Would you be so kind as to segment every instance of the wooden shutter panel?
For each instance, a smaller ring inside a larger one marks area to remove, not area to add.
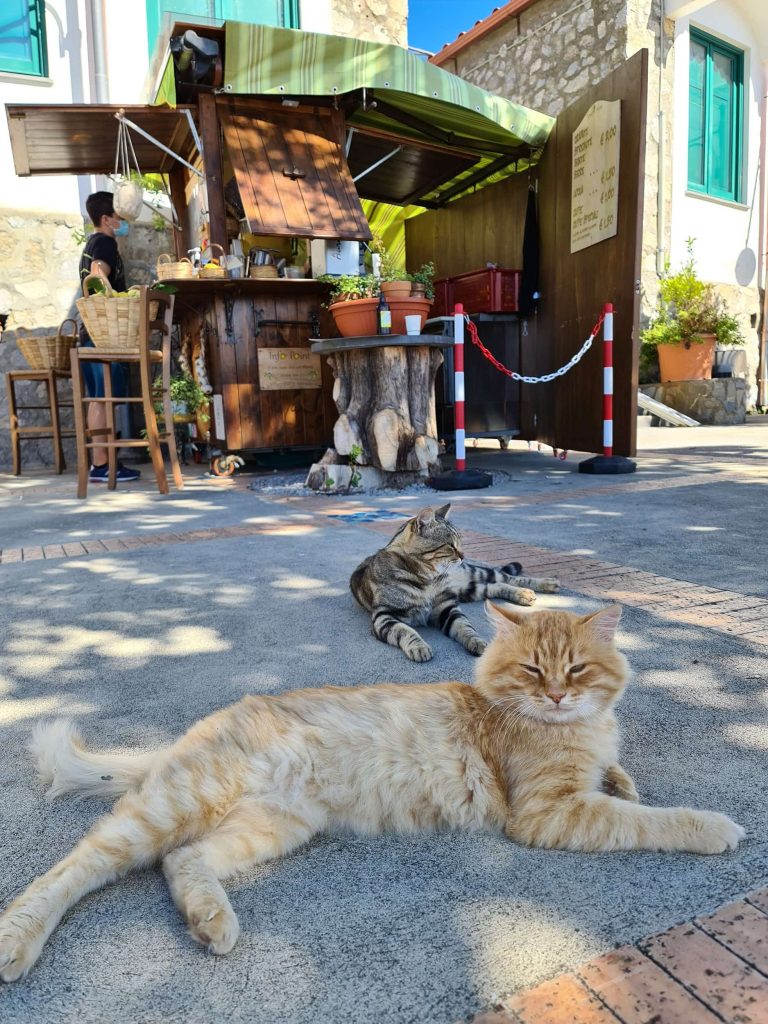
[[[220,109],[224,136],[250,230],[256,234],[356,240],[369,239],[371,234],[342,150],[332,112],[322,108],[278,109],[231,101]]]

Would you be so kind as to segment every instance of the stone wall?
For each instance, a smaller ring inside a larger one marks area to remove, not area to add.
[[[331,26],[328,31],[333,34],[384,43],[390,43],[403,47],[407,47],[407,0],[334,0],[332,5]]]
[[[21,326],[40,334],[53,334],[64,319],[76,315],[75,299],[79,296],[78,270],[82,244],[74,237],[77,231],[83,232],[84,222],[80,214],[44,214],[0,209],[0,312],[10,312],[7,328],[0,342],[0,375],[11,369],[25,369],[27,365],[16,344],[16,329]],[[167,232],[154,230],[149,212],[120,243],[128,284],[146,284],[155,279],[154,266],[158,253],[172,250],[172,240]],[[22,465],[26,467],[53,465],[51,442],[31,439],[22,442]],[[7,471],[11,464],[7,394],[4,386],[0,392],[0,471]],[[25,384],[19,398],[25,404],[39,404],[45,396],[45,387]],[[45,413],[25,412],[23,423],[30,425],[45,422]],[[74,445],[70,441],[64,446],[67,462],[74,461]],[[64,412],[64,424],[72,425],[71,411]]]
[[[603,0],[574,6],[558,0],[541,0],[516,17],[505,21],[492,33],[473,43],[444,65],[446,69],[487,90],[537,110],[556,116],[588,87],[597,83],[626,58],[628,25],[626,0]]]

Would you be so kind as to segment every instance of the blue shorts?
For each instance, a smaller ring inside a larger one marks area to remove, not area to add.
[[[104,367],[100,364],[83,361],[81,365],[87,398],[99,398],[104,397]],[[112,390],[113,396],[122,398],[127,396],[128,392],[129,369],[127,364],[111,363]],[[87,335],[81,334],[80,339],[80,347],[95,347],[93,342]]]

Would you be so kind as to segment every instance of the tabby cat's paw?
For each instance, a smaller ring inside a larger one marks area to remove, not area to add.
[[[482,656],[488,645],[486,641],[477,635],[476,637],[469,638],[464,645],[466,650],[471,654],[477,657]]]
[[[745,830],[739,825],[725,815],[714,811],[690,811],[691,819],[685,849],[691,852],[710,855],[722,853],[729,849],[735,849],[740,841],[746,836]]]
[[[15,981],[25,976],[40,956],[45,939],[45,931],[27,913],[17,914],[10,912],[0,917],[0,980],[7,983]]]
[[[524,606],[528,606],[534,604],[536,600],[536,596],[533,590],[525,588],[516,588],[511,599],[513,603]]]
[[[431,649],[426,643],[421,642],[412,644],[404,651],[409,659],[415,662],[426,662],[432,659],[433,653]]]
[[[536,580],[536,591],[542,593],[557,593],[560,589],[560,585],[558,580],[553,578],[541,578]]]

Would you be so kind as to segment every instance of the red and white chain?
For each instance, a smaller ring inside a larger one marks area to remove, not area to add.
[[[503,365],[485,346],[479,338],[476,325],[470,320],[469,316],[465,314],[465,319],[470,338],[472,342],[492,364],[496,369],[515,380],[530,384],[543,383],[549,382],[565,374],[578,363],[590,348],[603,322],[604,315],[601,315],[590,334],[577,353],[571,358],[569,362],[552,373],[546,374],[539,377],[521,375]]]

